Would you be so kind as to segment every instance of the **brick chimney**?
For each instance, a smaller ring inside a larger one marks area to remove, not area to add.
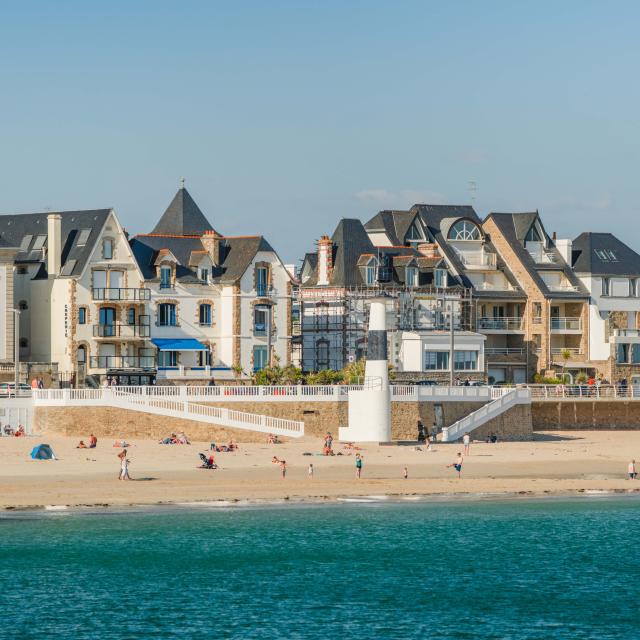
[[[318,285],[328,285],[333,266],[332,257],[333,259],[332,253],[333,245],[331,240],[327,235],[323,235],[317,242],[318,264],[318,280],[317,278]]]
[[[61,264],[61,215],[53,213],[47,216],[47,269],[49,277],[55,277],[60,274]]]
[[[419,254],[425,257],[440,257],[439,249],[437,243],[420,243],[416,248]]]
[[[201,242],[204,248],[207,252],[214,266],[219,266],[220,264],[221,257],[220,253],[221,243],[223,237],[214,230],[209,230],[204,232],[201,238]]]

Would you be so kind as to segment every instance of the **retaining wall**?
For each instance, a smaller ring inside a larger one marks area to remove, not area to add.
[[[571,400],[565,399],[557,402],[549,401],[535,402],[531,404],[533,425],[534,430],[600,430],[607,429],[636,430],[640,429],[640,402],[636,400]]]

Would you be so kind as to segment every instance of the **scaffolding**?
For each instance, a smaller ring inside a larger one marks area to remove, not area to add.
[[[298,287],[293,294],[293,360],[305,371],[315,371],[323,369],[339,370],[349,363],[357,361],[366,355],[369,306],[366,302],[374,298],[384,298],[387,303],[387,328],[390,333],[401,331],[444,331],[449,329],[449,318],[453,311],[455,331],[472,330],[472,293],[470,289],[459,287],[443,289],[431,286],[413,287],[386,286],[382,287],[350,287],[344,288]]]

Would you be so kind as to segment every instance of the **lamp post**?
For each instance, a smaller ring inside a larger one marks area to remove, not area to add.
[[[16,309],[9,310],[14,314],[14,397],[17,398],[18,392],[19,368],[19,331],[20,311]]]

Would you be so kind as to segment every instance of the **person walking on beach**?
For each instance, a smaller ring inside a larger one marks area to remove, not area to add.
[[[308,477],[309,479],[313,479],[314,471],[313,464],[309,464],[308,471]]]
[[[281,460],[280,463],[282,478],[285,479],[286,475],[286,469],[287,469],[285,460]]]
[[[405,465],[403,472],[403,477],[405,480],[408,479],[408,469]]]
[[[361,454],[357,453],[356,456],[355,465],[356,463],[356,478],[360,480],[361,477],[363,462]]]
[[[126,449],[125,449],[116,456],[120,459],[120,471],[118,479],[121,480],[129,480],[131,479],[129,475],[128,468],[129,462],[130,462],[127,458],[127,453]]]
[[[458,452],[456,461],[454,463],[447,465],[447,468],[451,468],[451,467],[455,468],[456,472],[458,473],[458,477],[461,478],[461,473],[463,462],[463,457],[462,453]]]
[[[629,479],[633,480],[637,479],[637,474],[635,464],[635,459],[632,459],[628,466],[628,471]]]
[[[465,457],[466,456],[470,455],[470,437],[468,433],[465,433],[463,437],[464,453]]]

